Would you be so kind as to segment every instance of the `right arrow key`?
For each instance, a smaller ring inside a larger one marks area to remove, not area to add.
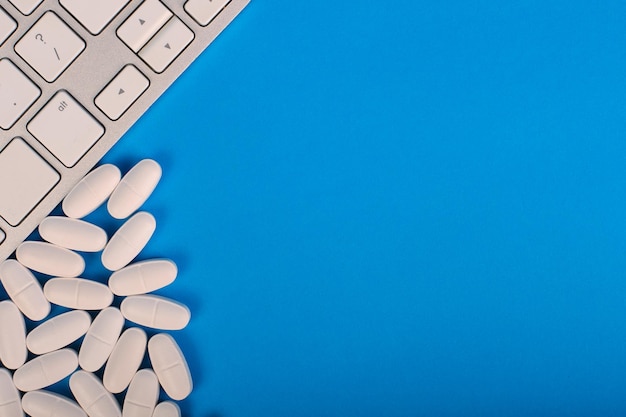
[[[150,42],[139,51],[139,55],[156,73],[162,73],[183,51],[194,39],[194,34],[181,20],[174,16],[169,21],[152,39]]]

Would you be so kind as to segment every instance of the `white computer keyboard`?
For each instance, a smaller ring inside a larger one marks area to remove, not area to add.
[[[102,157],[169,86],[251,0],[0,0],[0,261],[5,260],[54,208],[71,189]]]

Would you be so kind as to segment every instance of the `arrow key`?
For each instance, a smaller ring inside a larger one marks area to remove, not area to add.
[[[194,39],[194,33],[178,18],[174,16],[170,20],[138,54],[156,73],[162,73],[182,52]]]
[[[136,101],[149,87],[149,80],[134,66],[129,64],[122,69],[115,77],[98,95],[95,100],[95,104],[112,120],[118,120]]]
[[[171,11],[158,0],[147,0],[118,28],[117,33],[118,37],[132,50],[136,53],[158,32],[173,15]]]

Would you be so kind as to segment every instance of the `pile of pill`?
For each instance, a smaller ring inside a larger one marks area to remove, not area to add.
[[[180,416],[180,408],[169,400],[157,404],[162,390],[172,400],[182,400],[192,392],[192,381],[187,362],[172,335],[158,332],[184,329],[190,320],[189,308],[177,301],[150,294],[172,283],[178,274],[177,265],[165,258],[131,263],[148,243],[156,229],[155,217],[146,212],[137,212],[154,190],[161,177],[161,168],[155,161],[146,159],[138,163],[122,178],[120,170],[109,163],[98,167],[79,182],[63,201],[62,208],[66,216],[50,216],[40,223],[39,233],[43,241],[26,241],[18,247],[15,257],[0,264],[0,280],[10,299],[0,302],[0,411],[0,417],[17,417],[26,414],[32,417],[171,417]],[[110,239],[101,227],[81,220],[106,202],[109,214],[117,219],[127,219]],[[102,265],[111,272],[107,284],[80,277],[85,271],[85,261],[80,252],[101,252]],[[74,400],[45,389],[67,378]],[[50,318],[51,303],[70,310]],[[42,288],[33,271],[50,277]],[[27,333],[25,317],[34,322],[42,322]],[[147,351],[151,369],[140,369]],[[114,295],[124,297],[119,308],[113,307]],[[125,392],[122,407],[115,396]],[[79,342],[77,351],[67,347]],[[155,334],[148,338],[145,328]]]

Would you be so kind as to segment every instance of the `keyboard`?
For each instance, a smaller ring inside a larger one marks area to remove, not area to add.
[[[16,248],[60,202],[76,183],[93,168],[104,155],[173,82],[240,12],[251,0],[0,0],[0,262],[10,256]]]

